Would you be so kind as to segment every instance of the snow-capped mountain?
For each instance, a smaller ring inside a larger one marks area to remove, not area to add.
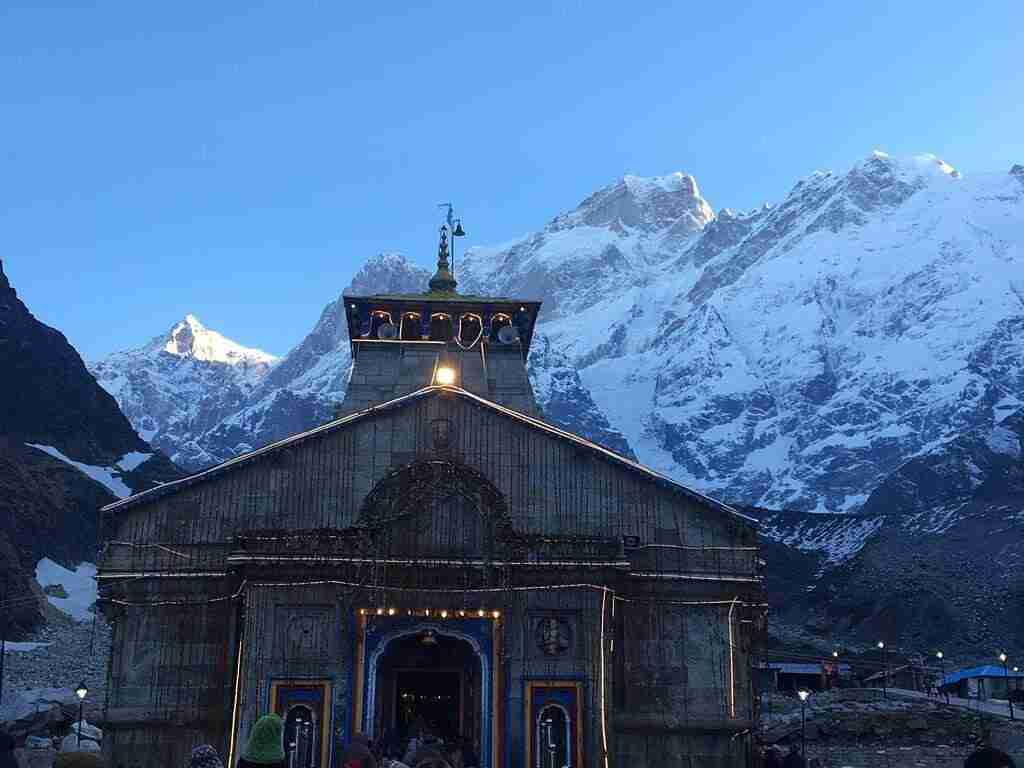
[[[260,350],[244,347],[207,328],[191,313],[168,330],[137,349],[119,352],[88,366],[99,382],[117,401],[122,410],[142,437],[166,453],[181,466],[196,466],[209,460],[196,438],[242,408],[247,398],[278,362],[277,358]]]
[[[817,173],[797,183],[782,202],[746,213],[712,212],[692,177],[680,173],[651,179],[628,176],[600,190],[535,233],[497,248],[472,247],[459,262],[460,291],[534,297],[545,301],[530,367],[539,399],[558,423],[612,445],[688,484],[738,503],[806,511],[855,512],[898,466],[978,426],[992,424],[1024,403],[1024,278],[1024,175],[1019,165],[1008,174],[961,174],[931,155],[899,160],[876,151],[844,174]],[[93,369],[139,429],[185,466],[193,469],[327,419],[342,396],[349,357],[340,308],[334,300],[310,335],[245,391],[195,377],[127,388],[118,382],[138,380],[137,367],[101,361]],[[430,273],[391,253],[370,261],[348,288],[355,293],[422,290]],[[188,410],[163,409],[187,385]],[[574,395],[560,398],[569,376]],[[167,393],[146,405],[151,391]]]
[[[140,434],[186,469],[197,470],[329,419],[342,399],[350,361],[345,317],[340,296],[326,305],[317,324],[307,336],[282,359],[240,345],[203,326],[192,314],[138,349],[115,353],[89,366],[96,379],[116,400]],[[351,281],[348,293],[401,292],[421,290],[431,273],[387,252],[370,260]]]
[[[725,210],[712,218],[688,176],[639,183],[628,178],[594,195],[535,234],[499,249],[472,248],[461,261],[460,276],[474,292],[512,293],[522,289],[545,301],[541,331],[568,357],[611,426],[623,434],[640,459],[681,481],[735,502],[801,510],[855,511],[887,475],[908,459],[942,444],[972,427],[997,421],[1024,402],[1024,232],[1024,173],[962,175],[932,155],[900,160],[875,152],[843,176],[820,172],[799,182],[781,203],[741,215]],[[636,216],[633,211],[656,198],[660,215]]]

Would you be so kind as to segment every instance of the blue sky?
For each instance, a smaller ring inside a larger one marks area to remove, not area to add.
[[[395,249],[426,265],[434,253],[439,201],[454,200],[466,224],[466,245],[501,242],[528,232],[625,172],[652,176],[681,169],[694,175],[712,207],[746,208],[782,197],[797,179],[818,169],[844,170],[876,147],[898,155],[932,151],[963,171],[1004,171],[1024,158],[1024,74],[1019,49],[1024,7],[1020,1],[790,4],[557,2],[411,4],[330,2],[100,3],[61,6],[0,0],[0,255],[9,278],[38,317],[62,330],[87,359],[143,342],[189,311],[235,340],[282,354],[300,340],[366,257]]]

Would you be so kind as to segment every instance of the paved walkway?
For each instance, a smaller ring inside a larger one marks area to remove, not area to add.
[[[987,700],[967,699],[950,696],[949,705],[977,712],[982,712],[1009,719],[1010,714],[1008,703],[995,700]],[[911,690],[890,688],[889,693],[907,698],[922,699],[945,703],[945,696],[930,696],[925,693]],[[1024,720],[1024,706],[1015,703],[1014,712],[1016,719]]]

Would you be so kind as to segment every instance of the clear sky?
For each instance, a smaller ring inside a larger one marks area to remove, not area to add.
[[[466,245],[496,243],[530,232],[625,172],[652,176],[680,170],[693,174],[712,207],[746,208],[782,197],[797,179],[819,169],[844,170],[876,147],[897,155],[933,152],[963,171],[1004,171],[1024,158],[1024,2],[951,2],[733,3],[657,2],[447,2],[430,6],[385,2],[94,2],[61,6],[0,0],[0,259],[16,288],[39,318],[63,331],[86,358],[140,344],[189,312],[237,341],[282,355],[305,334],[367,256],[395,249],[426,265],[434,255],[440,202],[454,200],[467,228]]]

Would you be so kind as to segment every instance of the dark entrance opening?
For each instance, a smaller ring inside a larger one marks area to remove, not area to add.
[[[466,741],[478,751],[480,742],[481,682],[481,664],[471,646],[465,641],[429,630],[392,641],[380,660],[378,669],[376,722],[381,726],[381,735],[405,744],[419,729],[440,738],[448,745]]]
[[[461,670],[445,670],[397,669],[396,673],[397,725],[400,732],[407,733],[419,718],[427,724],[435,734],[448,742],[461,736],[462,706]]]

